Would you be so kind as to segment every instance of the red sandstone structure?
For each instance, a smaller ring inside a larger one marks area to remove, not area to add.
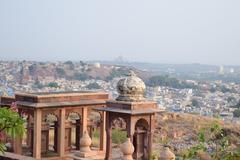
[[[155,125],[155,115],[158,111],[156,102],[145,100],[144,96],[145,90],[145,83],[132,72],[128,76],[118,82],[117,88],[119,95],[116,100],[109,100],[107,93],[97,92],[74,92],[52,93],[15,93],[15,99],[19,113],[27,120],[26,128],[27,132],[25,140],[27,151],[27,155],[39,160],[46,156],[50,152],[57,159],[71,158],[72,159],[81,159],[86,157],[90,158],[103,153],[103,159],[108,160],[112,160],[112,130],[114,124],[119,124],[127,134],[127,140],[122,147],[123,159],[148,160],[152,150],[152,142]],[[94,150],[90,147],[92,142],[92,130],[94,126],[99,126],[100,137],[99,138],[99,150]],[[16,138],[11,142],[13,151],[16,154],[21,155],[26,152],[23,147],[23,139]],[[93,125],[91,121],[91,113],[99,114],[98,125]],[[74,149],[75,155],[71,157],[69,155]],[[121,124],[125,121],[125,126]],[[74,147],[72,144],[74,139]],[[50,137],[54,138],[51,141]]]
[[[106,111],[106,123],[107,141],[106,160],[112,159],[111,155],[112,147],[112,141],[111,134],[113,123],[116,120],[123,119],[121,120],[125,121],[126,127],[127,137],[130,138],[132,145],[133,143],[134,149],[133,158],[137,160],[148,160],[152,151],[152,143],[154,130],[155,126],[154,127],[155,121],[155,113],[160,112],[157,108],[157,103],[152,101],[148,101],[144,99],[145,87],[146,89],[144,82],[139,78],[132,72],[131,72],[126,78],[122,79],[118,82],[117,88],[119,95],[115,100],[111,100],[106,102],[106,107],[97,109],[100,111]]]
[[[10,107],[12,104],[13,103],[15,102],[15,97],[7,96],[3,96],[1,97],[0,98],[0,107]]]
[[[73,139],[72,130],[74,127],[75,131],[75,150],[80,150],[80,139],[84,131],[91,132],[92,127],[88,119],[89,113],[93,112],[93,108],[105,107],[105,102],[108,98],[108,93],[92,92],[64,92],[62,93],[33,93],[29,94],[15,93],[15,99],[19,113],[24,116],[27,120],[27,127],[26,142],[27,148],[30,152],[30,155],[36,159],[41,159],[43,154],[49,152],[49,139],[50,129],[52,128],[54,136],[53,152],[55,152],[54,156],[63,158],[73,149],[71,145],[72,137]],[[105,123],[104,125],[105,117],[105,112],[99,112],[100,118],[100,151],[105,150]],[[13,152],[17,154],[23,154],[22,145],[22,140],[18,138],[15,138],[12,144]],[[72,122],[71,118],[75,119]]]

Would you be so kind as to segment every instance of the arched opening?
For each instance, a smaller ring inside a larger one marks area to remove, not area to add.
[[[44,117],[44,121],[42,122],[42,126],[41,131],[42,129],[41,138],[41,149],[42,155],[43,157],[47,157],[56,156],[57,154],[57,149],[58,143],[57,139],[58,135],[58,118],[55,114],[51,113],[49,113]]]
[[[135,150],[133,155],[134,159],[139,160],[147,160],[149,155],[148,154],[148,140],[149,142],[148,133],[149,127],[148,122],[144,119],[140,119],[136,122],[135,126],[135,130],[133,138],[133,143]]]
[[[21,113],[20,112],[21,118],[23,118],[26,122],[25,128],[28,133],[28,127],[29,129],[28,123],[28,119],[32,118],[32,116],[27,114],[22,111],[20,111]],[[23,151],[25,149],[29,149],[29,145],[27,144],[29,144],[27,134],[29,133],[25,134],[24,134],[22,138],[22,145]]]
[[[112,158],[115,159],[119,158],[119,156],[122,157],[122,155],[119,155],[119,153],[122,154],[120,147],[120,145],[126,141],[127,137],[127,124],[125,120],[126,119],[124,119],[120,117],[116,118],[112,121],[111,126],[111,135],[112,141],[111,139],[112,145],[111,143],[112,149]]]
[[[32,143],[32,134],[31,136],[32,131],[32,127],[33,125],[31,120],[33,119],[32,115],[31,114],[27,114],[23,112],[25,111],[20,111],[21,118],[23,118],[24,119],[26,123],[25,124],[26,134],[24,134],[21,140],[21,147],[20,147],[22,151],[25,155],[30,156],[31,156],[33,152],[32,151],[31,145]],[[10,137],[6,135],[7,139],[6,137],[6,142],[4,143],[8,144],[11,144],[13,141],[14,140]],[[11,152],[14,151],[13,145],[9,145],[8,147],[7,145],[7,150]]]
[[[81,119],[79,114],[75,112],[70,112],[67,118],[65,129],[65,149],[66,151],[73,150],[79,150],[80,148],[80,142],[81,134],[80,136],[81,128],[81,122],[80,124]]]
[[[102,118],[100,113],[96,111],[92,110],[89,112],[88,119],[88,125],[87,127],[90,138],[91,136],[92,141],[91,148],[94,150],[98,150],[100,147],[100,140],[101,136],[100,133],[101,135],[100,127],[102,122]]]

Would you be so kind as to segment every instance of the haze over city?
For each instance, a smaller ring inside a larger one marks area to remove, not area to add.
[[[38,1],[28,0],[1,0],[0,5],[0,160],[157,160],[240,160],[240,17],[240,0],[89,0],[42,0]]]
[[[180,0],[163,1],[155,0],[149,1],[133,0],[129,1],[125,0],[119,1],[79,1],[75,0],[71,1],[59,1],[54,0],[48,1],[24,1],[0,1],[0,60],[34,60],[38,61],[75,60],[114,60],[117,56],[122,56],[130,61],[135,61],[165,63],[195,63],[225,65],[238,65],[240,57],[240,23],[238,19],[240,14],[239,6],[240,1],[236,0],[224,1],[226,0],[203,0],[199,1],[185,0]]]

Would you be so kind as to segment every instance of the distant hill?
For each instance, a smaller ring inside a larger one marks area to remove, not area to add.
[[[151,75],[151,73],[129,66],[125,66],[106,64],[95,63],[77,62],[68,61],[64,62],[39,62],[23,61],[25,62],[16,63],[14,67],[11,69],[20,68],[17,72],[17,73],[13,75],[16,79],[18,81],[21,83],[26,83],[30,80],[36,81],[40,81],[44,79],[52,79],[52,80],[60,78],[64,78],[68,80],[82,80],[93,79],[110,80],[116,77],[125,76],[123,75],[129,74],[128,73],[130,69],[135,71],[142,79],[147,80]]]
[[[219,65],[211,65],[194,63],[190,64],[175,64],[153,63],[139,62],[117,61],[103,61],[100,63],[107,64],[112,64],[137,68],[141,70],[149,72],[153,75],[168,75],[185,80],[188,79],[204,81],[213,81],[220,80],[227,83],[231,82],[240,83],[240,66],[234,65],[221,66]],[[224,74],[219,74],[219,73],[222,67],[223,71]]]

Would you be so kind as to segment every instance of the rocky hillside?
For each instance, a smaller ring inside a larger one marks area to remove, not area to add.
[[[158,115],[157,116],[157,127],[154,139],[155,145],[155,150],[159,150],[159,149],[162,145],[166,144],[172,147],[172,148],[176,154],[180,154],[186,149],[196,144],[197,142],[197,138],[199,131],[205,128],[205,129],[211,127],[214,123],[219,124],[226,135],[230,138],[229,140],[231,144],[232,147],[235,148],[240,147],[240,125],[228,123],[225,123],[219,119],[200,116],[188,114],[166,113],[162,113]]]
[[[106,64],[101,64],[97,63],[93,64],[82,62],[83,61],[77,62],[68,61],[64,62],[39,62],[24,61],[20,62],[14,62],[12,68],[14,71],[13,77],[19,82],[22,83],[26,83],[30,80],[36,81],[40,81],[44,79],[52,79],[52,80],[60,78],[64,78],[68,80],[83,80],[92,79],[111,80],[116,77],[122,76],[127,74],[129,70],[130,69],[134,70],[142,79],[147,80],[151,75],[151,73],[140,70],[133,67],[126,66],[122,66]],[[9,74],[13,73],[12,72],[10,68]]]

